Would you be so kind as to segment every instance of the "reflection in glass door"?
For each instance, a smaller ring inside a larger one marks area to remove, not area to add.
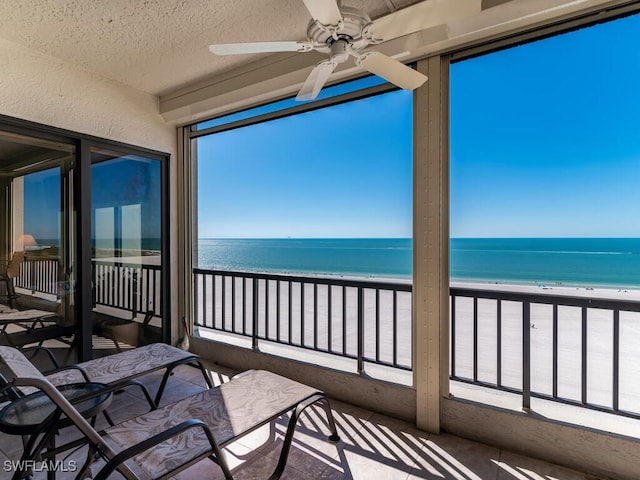
[[[161,252],[161,160],[102,149],[92,149],[91,200],[93,287],[93,357],[162,340],[162,295]]]
[[[20,346],[42,341],[55,352],[60,352],[58,358],[73,362],[76,349],[69,355],[77,329],[75,306],[76,302],[75,268],[76,260],[74,224],[72,220],[73,202],[71,189],[75,151],[74,145],[0,131],[0,187],[3,192],[4,205],[0,214],[0,265],[0,311],[14,310],[19,321],[8,323],[0,336],[0,344]]]

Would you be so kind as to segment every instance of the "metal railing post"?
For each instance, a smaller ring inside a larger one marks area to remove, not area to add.
[[[587,308],[582,306],[581,325],[581,331],[582,329],[581,340],[581,403],[587,405],[588,377],[588,321]]]
[[[613,343],[612,350],[613,348],[612,394],[612,407],[615,412],[619,411],[619,376],[620,354],[620,310],[614,310],[613,315]]]
[[[259,307],[258,294],[258,278],[253,278],[253,296],[252,300],[253,306],[252,319],[253,323],[252,330],[252,350],[258,350],[258,311]]]
[[[472,329],[473,339],[473,378],[474,382],[478,382],[478,297],[474,295],[473,300],[473,325]]]
[[[450,374],[452,377],[456,377],[456,296],[453,294],[450,295],[451,301],[450,310]]]
[[[531,327],[530,312],[531,304],[527,301],[523,301],[522,330],[522,346],[523,350],[522,367],[522,407],[524,411],[530,411],[531,405],[531,338]]]
[[[364,374],[364,290],[360,285],[357,292],[357,311],[358,315],[357,320],[357,368],[359,374]]]
[[[132,319],[136,319],[135,318],[138,312],[138,307],[140,302],[139,285],[138,272],[134,268],[132,275],[132,286],[133,290],[132,295],[133,296],[132,303]]]
[[[496,383],[499,388],[502,384],[502,301],[498,298],[496,305],[496,351]]]
[[[36,263],[34,259],[29,259],[30,269],[30,281],[31,293],[32,295],[36,293]]]

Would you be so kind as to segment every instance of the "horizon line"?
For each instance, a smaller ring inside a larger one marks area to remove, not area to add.
[[[220,237],[204,236],[196,238],[207,240],[267,240],[330,240],[334,239],[338,240],[351,239],[413,239],[413,236],[264,236],[246,237],[240,236],[236,237],[232,236],[227,237],[225,236]],[[449,239],[506,239],[640,239],[640,235],[636,236],[498,236],[494,237],[486,236],[461,236],[449,237]]]

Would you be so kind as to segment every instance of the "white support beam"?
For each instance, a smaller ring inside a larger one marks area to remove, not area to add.
[[[416,423],[419,428],[434,433],[440,432],[440,411],[441,397],[448,394],[448,225],[448,176],[446,164],[444,112],[446,108],[443,102],[446,80],[439,56],[418,62],[417,69],[429,76],[429,82],[415,92],[414,109],[414,224],[413,296],[414,326],[414,383],[416,390]]]

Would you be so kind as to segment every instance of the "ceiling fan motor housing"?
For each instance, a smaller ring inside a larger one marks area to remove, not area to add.
[[[324,25],[316,20],[312,20],[308,25],[307,34],[309,40],[317,44],[326,45],[331,49],[333,43],[342,40],[349,44],[354,41],[362,40],[363,29],[372,23],[370,17],[363,12],[354,8],[348,7],[341,7],[340,9],[343,19],[338,25]],[[364,48],[363,44],[360,48]],[[331,50],[332,55],[334,50]]]

